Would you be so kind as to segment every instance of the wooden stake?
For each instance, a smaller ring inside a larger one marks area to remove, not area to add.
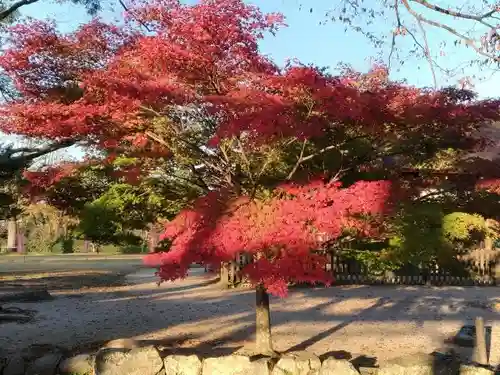
[[[486,342],[486,338],[484,320],[482,317],[477,317],[475,321],[475,336],[474,355],[473,360],[477,363],[483,365],[488,365]]]

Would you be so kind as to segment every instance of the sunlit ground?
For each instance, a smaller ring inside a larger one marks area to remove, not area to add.
[[[0,328],[0,347],[16,350],[32,343],[50,343],[78,349],[96,347],[103,342],[118,338],[134,338],[151,341],[171,351],[207,355],[216,352],[230,353],[251,343],[253,336],[253,316],[254,295],[251,290],[223,290],[201,269],[197,269],[188,279],[156,286],[152,270],[142,270],[126,278],[127,286],[109,287],[71,288],[51,291],[57,298],[53,300],[34,304],[8,304],[37,310],[36,321],[27,324],[5,323]],[[493,327],[490,362],[497,365],[500,361],[499,328],[500,316],[495,307],[500,300],[497,287],[448,287],[438,288],[416,287],[358,287],[357,286],[293,290],[287,299],[272,299],[272,313],[274,341],[277,351],[309,349],[319,355],[326,353],[349,358],[364,356],[380,361],[408,354],[449,349],[448,341],[462,325],[472,322],[476,316],[481,316]]]

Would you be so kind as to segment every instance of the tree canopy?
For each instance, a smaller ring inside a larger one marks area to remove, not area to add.
[[[78,141],[103,152],[106,163],[112,163],[118,154],[136,158],[138,162],[125,168],[127,176],[134,179],[162,174],[207,192],[229,191],[237,197],[259,198],[286,181],[306,181],[318,174],[324,175],[325,189],[333,182],[366,179],[388,179],[403,168],[416,168],[434,159],[440,150],[452,148],[459,153],[480,148],[485,142],[475,135],[483,124],[498,119],[498,101],[476,101],[472,92],[449,88],[437,91],[422,89],[390,81],[386,67],[376,66],[366,75],[347,69],[339,76],[333,76],[319,68],[297,64],[281,68],[258,51],[258,41],[268,32],[273,33],[283,26],[283,17],[278,14],[262,14],[257,8],[235,0],[206,1],[193,5],[185,5],[175,1],[138,3],[129,11],[133,15],[123,27],[94,20],[71,34],[62,35],[49,22],[35,21],[16,25],[10,29],[10,46],[0,58],[0,65],[14,81],[21,95],[18,100],[3,106],[0,127],[3,131],[62,142]],[[72,172],[71,165],[31,175],[42,186],[50,186]],[[145,24],[151,32],[143,32]]]
[[[453,88],[438,90],[422,89],[389,79],[387,66],[376,65],[366,74],[347,69],[335,76],[318,67],[294,63],[282,68],[258,51],[258,43],[265,35],[276,32],[285,25],[281,14],[263,14],[259,9],[240,0],[203,0],[190,6],[174,0],[134,2],[123,24],[108,24],[96,19],[70,34],[60,34],[51,22],[33,21],[10,28],[10,46],[0,57],[0,65],[15,83],[20,98],[1,107],[0,130],[56,142],[79,142],[95,153],[78,165],[65,164],[25,174],[36,194],[91,217],[111,216],[113,220],[102,220],[103,226],[86,228],[98,237],[126,232],[125,222],[141,224],[153,215],[177,216],[167,224],[163,237],[172,242],[169,251],[147,256],[147,263],[159,267],[161,280],[172,280],[184,276],[192,261],[211,265],[232,259],[241,252],[250,255],[253,261],[241,271],[257,286],[258,308],[268,304],[267,292],[285,296],[290,281],[331,282],[331,277],[324,270],[326,256],[323,250],[340,240],[371,237],[385,239],[395,234],[394,226],[406,205],[421,201],[426,188],[438,187],[440,205],[453,204],[467,195],[466,203],[476,202],[477,177],[469,174],[472,163],[464,161],[465,154],[482,149],[488,142],[478,130],[500,117],[498,100],[477,100],[471,91]],[[94,176],[89,180],[96,189],[87,189],[82,170],[97,163],[117,184],[107,187]],[[435,176],[434,172],[460,169],[468,177],[467,183]],[[273,351],[270,341],[261,330],[257,337],[263,351]],[[448,196],[442,192],[451,183]]]

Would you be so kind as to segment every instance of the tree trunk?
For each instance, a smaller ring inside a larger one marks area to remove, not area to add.
[[[8,220],[7,227],[8,232],[7,245],[7,250],[11,252],[16,252],[17,250],[17,221],[15,218],[11,218]]]
[[[256,288],[256,351],[260,354],[272,355],[276,354],[273,349],[271,333],[270,307],[269,302],[269,296],[263,285],[258,285]]]

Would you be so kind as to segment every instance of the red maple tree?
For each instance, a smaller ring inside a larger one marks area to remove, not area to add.
[[[351,132],[358,130],[387,133],[403,131],[442,132],[444,122],[454,120],[453,128],[460,131],[473,130],[485,119],[496,117],[499,102],[493,101],[470,105],[456,91],[428,91],[389,81],[385,67],[376,67],[368,76],[347,72],[339,77],[329,75],[314,67],[299,65],[282,69],[260,53],[257,44],[266,32],[275,32],[282,24],[282,17],[274,14],[264,15],[256,8],[235,0],[203,1],[195,5],[184,5],[177,1],[158,1],[135,3],[129,12],[131,21],[125,28],[94,21],[69,35],[60,35],[52,24],[39,21],[14,26],[10,30],[10,46],[0,58],[0,66],[13,78],[15,86],[22,96],[17,103],[7,105],[2,111],[3,117],[0,127],[3,131],[53,139],[78,138],[108,149],[146,134],[151,128],[151,114],[166,115],[168,106],[193,104],[204,106],[208,112],[218,116],[219,123],[213,141],[242,133],[268,143],[272,137],[292,137],[307,138],[324,135],[335,124],[337,128],[348,127]],[[155,31],[155,35],[141,33],[134,23],[146,24]]]
[[[259,352],[268,354],[273,352],[270,329],[269,292],[278,296],[286,296],[289,282],[321,283],[328,285],[332,282],[332,274],[326,271],[327,257],[314,251],[319,250],[327,243],[334,241],[348,230],[354,231],[363,236],[373,235],[382,221],[383,215],[389,208],[390,182],[359,182],[345,189],[340,188],[340,183],[327,183],[321,178],[302,184],[289,183],[278,187],[271,198],[264,201],[255,200],[247,196],[232,196],[227,192],[215,191],[198,200],[193,208],[185,210],[169,223],[162,237],[174,240],[169,252],[148,255],[145,260],[148,265],[161,267],[158,274],[162,280],[172,280],[185,276],[193,263],[209,264],[217,269],[221,261],[232,261],[240,252],[250,255],[253,261],[241,270],[257,288],[257,328],[256,345]]]
[[[145,260],[160,267],[159,276],[165,281],[184,276],[192,262],[218,264],[240,252],[252,253],[254,261],[243,271],[257,287],[257,321],[259,350],[271,352],[268,291],[283,296],[290,281],[328,282],[330,277],[324,270],[325,256],[314,252],[347,230],[354,230],[359,235],[372,235],[380,226],[380,215],[390,208],[390,184],[384,181],[360,182],[342,189],[336,182],[349,172],[366,172],[380,167],[381,161],[391,157],[392,169],[409,165],[417,158],[430,158],[439,149],[453,146],[464,149],[482,145],[472,135],[483,123],[499,119],[499,101],[477,102],[468,91],[451,89],[437,91],[422,89],[390,81],[386,67],[377,66],[365,75],[347,70],[336,77],[316,67],[295,64],[281,68],[258,51],[258,41],[268,32],[275,33],[284,23],[281,15],[264,13],[240,0],[203,0],[192,6],[173,0],[133,2],[125,26],[108,25],[95,21],[68,35],[60,35],[51,24],[38,22],[11,28],[12,45],[0,58],[0,65],[12,78],[21,98],[1,108],[0,130],[53,140],[74,139],[108,153],[126,153],[144,159],[142,174],[158,173],[159,168],[198,187],[206,194],[168,225],[164,236],[173,239],[171,251]],[[300,179],[308,181],[304,184],[292,184]]]
[[[328,282],[332,276],[325,273],[322,266],[324,259],[313,254],[310,250],[319,249],[325,243],[336,239],[347,229],[355,229],[366,236],[376,228],[375,223],[379,223],[374,217],[362,219],[358,215],[379,215],[387,211],[389,206],[390,183],[385,181],[371,182],[359,182],[347,188],[341,188],[339,183],[326,183],[322,178],[302,184],[292,183],[282,185],[276,188],[272,198],[262,201],[246,196],[233,196],[215,191],[198,200],[193,208],[186,209],[168,224],[163,237],[174,239],[170,252],[150,255],[148,262],[166,265],[160,272],[162,279],[168,280],[187,275],[191,263],[209,263],[213,266],[218,266],[222,260],[231,261],[240,251],[259,255],[254,263],[242,271],[256,284],[262,284],[268,291],[279,296],[285,296],[288,283],[293,281],[310,282]],[[293,267],[289,263],[299,258],[304,259]],[[176,273],[168,271],[169,264],[175,265]],[[319,260],[318,267],[313,266]]]

